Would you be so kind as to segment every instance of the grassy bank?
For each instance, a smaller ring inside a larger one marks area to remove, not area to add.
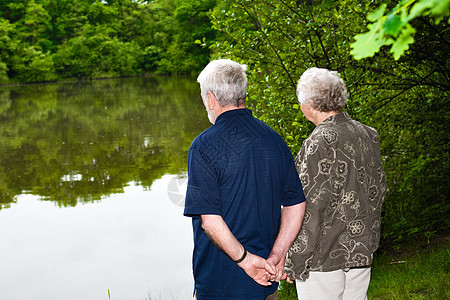
[[[439,300],[450,299],[450,239],[448,237],[436,239],[425,245],[412,245],[401,251],[394,254],[380,253],[376,253],[372,270],[372,279],[369,287],[368,296],[368,300],[388,299],[386,300],[434,299]],[[283,283],[281,287],[279,300],[285,300],[297,299],[294,285]]]

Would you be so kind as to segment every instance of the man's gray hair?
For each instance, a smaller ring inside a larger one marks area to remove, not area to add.
[[[207,92],[212,92],[215,96],[219,104],[223,107],[230,105],[237,106],[245,105],[245,101],[247,93],[247,85],[246,72],[247,66],[238,63],[229,59],[218,59],[210,62],[203,70],[198,77],[197,80],[199,82],[202,95],[202,97],[206,97]]]
[[[347,92],[345,84],[337,71],[330,71],[330,70],[313,67],[314,68],[307,69],[301,76],[298,82],[297,89],[297,96],[300,104],[305,104],[310,101],[313,108],[322,112],[329,112],[331,111],[342,112],[346,105],[348,99],[347,96]]]

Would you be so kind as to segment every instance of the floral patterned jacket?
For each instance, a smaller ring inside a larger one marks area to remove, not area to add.
[[[298,236],[288,252],[286,260],[286,271],[290,277],[303,280],[307,279],[310,271],[330,271],[348,268],[369,266],[372,262],[372,255],[379,245],[380,233],[381,207],[386,194],[386,180],[382,165],[377,131],[352,119],[345,111],[321,122],[304,142],[296,158],[296,164],[307,201],[305,217]]]

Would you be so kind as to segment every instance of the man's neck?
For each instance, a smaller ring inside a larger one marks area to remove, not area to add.
[[[247,107],[244,105],[237,106],[231,105],[229,105],[224,107],[218,106],[216,110],[215,108],[214,114],[215,116],[215,120],[221,114],[225,112],[239,109],[243,109]]]

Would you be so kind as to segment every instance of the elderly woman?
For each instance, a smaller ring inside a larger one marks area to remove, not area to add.
[[[296,279],[297,290],[300,300],[333,299],[355,300],[365,299],[370,279],[370,268],[373,254],[379,245],[380,231],[381,208],[386,192],[386,183],[381,161],[377,131],[352,119],[344,110],[347,102],[347,94],[345,84],[337,72],[316,68],[311,68],[304,72],[298,81],[297,94],[301,109],[306,118],[315,124],[316,128],[304,142],[296,160],[296,165],[307,201],[307,206],[303,224],[297,237],[290,249],[286,261],[286,269],[290,277]]]

